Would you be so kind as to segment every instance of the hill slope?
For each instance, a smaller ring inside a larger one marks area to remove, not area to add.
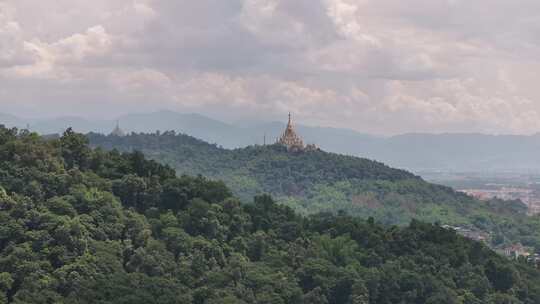
[[[280,146],[256,146],[232,150],[223,149],[188,136],[168,132],[161,134],[134,134],[124,137],[113,137],[96,134],[88,134],[92,145],[124,151],[140,150],[151,158],[172,166],[181,174],[200,175],[224,181],[240,198],[247,200],[255,194],[270,193],[283,203],[304,214],[345,211],[350,214],[367,218],[371,216],[386,224],[407,224],[414,218],[430,222],[462,226],[489,232],[493,237],[493,246],[502,246],[506,242],[521,241],[528,245],[540,248],[539,217],[526,217],[526,208],[521,202],[505,202],[499,201],[481,202],[447,187],[431,184],[408,172],[391,168],[375,161],[317,151],[302,153],[290,153]]]
[[[256,197],[252,204],[241,205],[221,183],[193,177],[175,177],[172,169],[144,159],[140,153],[123,154],[88,149],[85,137],[68,131],[58,140],[45,140],[33,134],[0,128],[0,303],[190,303],[197,304],[238,303],[329,304],[378,303],[538,303],[540,299],[540,272],[524,262],[511,262],[497,255],[481,244],[460,237],[455,232],[432,225],[413,222],[406,228],[386,228],[375,223],[345,216],[322,215],[311,218],[298,217],[287,207],[276,205],[269,196]]]

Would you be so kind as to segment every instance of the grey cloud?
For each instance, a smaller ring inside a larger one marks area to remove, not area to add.
[[[536,89],[536,71],[540,68],[538,49],[540,38],[540,3],[532,0],[505,1],[501,0],[468,1],[460,0],[230,0],[175,1],[171,0],[62,0],[56,1],[6,0],[0,7],[0,111],[32,115],[61,115],[114,116],[126,113],[164,109],[199,111],[237,120],[251,116],[274,119],[291,110],[306,123],[331,125],[378,133],[398,133],[410,131],[438,131],[535,132],[540,128],[540,95]]]

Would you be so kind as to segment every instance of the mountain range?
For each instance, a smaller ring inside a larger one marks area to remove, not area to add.
[[[367,134],[347,129],[308,126],[297,124],[297,130],[307,143],[314,143],[326,151],[375,159],[392,166],[417,172],[505,172],[536,173],[540,171],[540,134],[530,135],[493,135],[474,133],[452,133],[442,134],[412,133],[386,137]],[[147,132],[174,130],[226,148],[237,148],[256,144],[271,143],[277,138],[286,125],[281,122],[227,123],[198,114],[188,114],[169,111],[161,111],[152,113],[122,115],[116,120],[90,120],[77,117],[64,117],[42,120],[25,119],[5,114],[0,114],[0,123],[12,127],[25,128],[28,124],[31,130],[44,134],[58,133],[71,126],[75,131],[84,133],[95,132],[108,134],[118,121],[123,129],[128,132]]]

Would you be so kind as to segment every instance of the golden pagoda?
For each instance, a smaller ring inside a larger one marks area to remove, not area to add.
[[[288,150],[293,151],[304,151],[306,148],[303,141],[297,134],[295,131],[292,122],[291,115],[289,112],[289,117],[287,127],[283,133],[278,139],[276,143],[285,146]],[[311,144],[310,147],[311,149]]]
[[[110,136],[114,136],[123,137],[126,135],[125,133],[120,127],[119,121],[117,121],[116,124],[116,126],[110,134]]]

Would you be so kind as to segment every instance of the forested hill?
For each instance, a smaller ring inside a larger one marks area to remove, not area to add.
[[[279,195],[301,196],[311,187],[320,183],[333,183],[349,179],[382,180],[394,182],[402,180],[420,180],[420,178],[404,170],[394,169],[376,161],[320,151],[313,151],[302,153],[288,153],[284,147],[278,145],[254,146],[230,150],[219,147],[187,135],[170,132],[159,134],[133,134],[123,137],[109,136],[93,133],[88,134],[91,144],[110,150],[130,151],[135,150],[142,151],[150,156],[173,166],[181,174],[199,175],[228,179],[234,170],[234,174],[245,174],[254,177],[260,185],[260,190]]]
[[[381,226],[373,221],[339,215],[320,215],[307,218],[297,215],[288,207],[274,203],[270,196],[258,196],[249,204],[241,204],[222,183],[199,177],[176,177],[171,168],[146,159],[141,153],[121,153],[90,149],[84,136],[68,131],[60,139],[46,140],[34,134],[0,127],[0,298],[0,303],[85,303],[274,304],[436,303],[440,304],[481,303],[540,303],[540,273],[525,261],[511,261],[499,256],[481,244],[462,238],[453,231],[415,221],[403,228]]]
[[[232,150],[224,149],[186,135],[167,132],[152,134],[133,134],[123,137],[88,134],[91,145],[123,151],[139,150],[152,159],[170,165],[180,174],[199,175],[223,181],[244,201],[249,201],[254,194],[270,193],[281,203],[291,207],[301,214],[315,214],[321,212],[337,213],[344,211],[349,214],[366,218],[370,216],[383,223],[405,225],[413,219],[419,219],[428,222],[470,227],[474,229],[489,232],[493,247],[499,247],[519,241],[528,246],[533,246],[540,249],[540,218],[526,216],[526,208],[521,202],[504,202],[498,201],[482,202],[446,187],[428,183],[408,172],[391,168],[375,161],[317,151],[298,153],[290,153],[280,146],[256,146]]]

